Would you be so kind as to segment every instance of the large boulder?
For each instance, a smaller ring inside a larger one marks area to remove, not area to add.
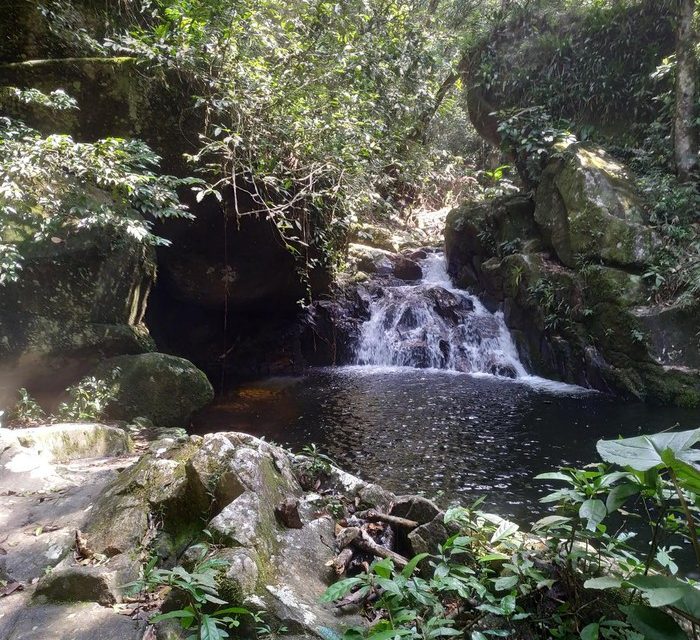
[[[208,404],[214,398],[214,391],[207,377],[189,361],[178,357],[160,353],[119,356],[105,361],[98,366],[95,372],[96,378],[108,381],[112,385],[113,397],[107,407],[107,414],[116,419],[131,420],[137,417],[146,417],[156,425],[171,427],[187,427],[193,413]]]
[[[549,173],[536,194],[536,207],[521,196],[477,204],[467,203],[449,213],[445,235],[448,269],[456,284],[474,291],[493,310],[502,310],[524,366],[539,375],[653,402],[691,406],[700,406],[700,371],[697,360],[697,316],[690,310],[649,307],[650,292],[640,273],[656,240],[633,203],[639,203],[629,179],[623,179],[623,169],[604,155],[576,146],[548,167]],[[566,191],[566,186],[575,185],[584,191]],[[572,196],[565,201],[562,190]]]
[[[355,266],[357,270],[382,276],[392,276],[402,280],[411,281],[420,280],[422,276],[422,270],[418,263],[400,254],[360,244],[351,244],[349,248],[349,260]]]
[[[109,579],[116,569],[129,564],[122,559],[146,540],[152,515],[156,513],[162,539],[166,534],[172,545],[172,554],[191,570],[205,559],[225,560],[218,581],[219,593],[230,602],[266,612],[268,619],[303,637],[318,637],[318,628],[324,626],[335,628],[359,622],[355,617],[338,614],[333,606],[321,603],[320,597],[335,576],[329,564],[333,557],[334,522],[321,508],[322,498],[316,494],[305,494],[297,481],[294,466],[296,458],[284,450],[244,433],[216,433],[184,440],[159,455],[150,454],[122,473],[105,491],[93,509],[84,536],[91,549],[111,557],[104,572],[83,571],[65,562],[52,580],[50,576],[41,582],[41,594],[54,600],[69,597],[58,593],[59,586],[71,583],[72,595],[75,591],[73,581],[85,581],[84,598],[108,603],[120,595],[111,589]],[[277,514],[282,502],[293,502],[297,507],[302,526],[289,527]],[[370,486],[351,477],[352,485],[360,492]],[[203,544],[205,527],[217,545]]]
[[[593,261],[622,268],[638,268],[648,263],[658,240],[646,220],[644,208],[633,179],[625,167],[600,148],[581,144],[559,146],[557,155],[545,168],[535,197],[536,205],[534,217],[546,242],[553,248],[561,262],[572,268],[582,261]]]
[[[17,388],[24,386],[39,389],[61,390],[102,359],[119,354],[135,354],[153,349],[153,343],[143,322],[147,296],[155,277],[155,255],[152,249],[132,239],[104,232],[80,230],[69,235],[40,243],[26,243],[23,267],[19,281],[5,283],[0,298],[0,404],[11,402]]]

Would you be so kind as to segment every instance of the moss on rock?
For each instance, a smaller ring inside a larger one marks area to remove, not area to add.
[[[137,417],[146,417],[156,425],[172,427],[187,427],[193,413],[213,400],[214,394],[211,384],[204,374],[189,361],[178,357],[160,353],[148,353],[146,354],[118,356],[101,363],[94,372],[97,379],[115,380],[113,384],[114,399],[108,404],[107,414],[116,419],[131,420]]]
[[[559,155],[545,167],[536,195],[535,219],[548,243],[563,263],[574,268],[582,260],[592,260],[615,266],[638,267],[648,262],[657,240],[651,228],[646,226],[642,202],[632,177],[624,166],[610,157],[603,149],[581,144],[574,144],[559,149]]]

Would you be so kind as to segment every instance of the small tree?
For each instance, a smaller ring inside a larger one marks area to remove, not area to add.
[[[695,51],[697,36],[693,25],[695,5],[695,0],[679,0],[679,7],[676,52],[677,63],[676,82],[676,106],[674,127],[675,141],[675,157],[677,172],[681,180],[687,180],[698,170],[698,144],[695,128],[695,105],[697,88],[696,83],[697,63]]]

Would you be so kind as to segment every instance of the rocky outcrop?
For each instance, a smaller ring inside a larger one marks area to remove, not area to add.
[[[172,246],[159,249],[157,257],[159,276],[152,293],[145,322],[160,349],[186,357],[214,379],[256,376],[293,370],[298,361],[298,302],[307,295],[307,284],[315,295],[326,291],[330,280],[322,257],[311,248],[309,259],[319,259],[308,283],[300,277],[297,263],[271,218],[246,213],[259,208],[242,189],[238,192],[235,205],[231,188],[223,190],[223,205],[213,197],[197,202],[191,193],[181,193],[196,218],[195,222],[171,220],[156,224],[156,233],[171,240]],[[0,66],[5,84],[48,91],[61,87],[77,100],[80,109],[54,113],[20,104],[9,105],[14,114],[44,133],[68,133],[81,142],[112,136],[143,139],[162,159],[161,172],[186,178],[193,170],[182,155],[196,152],[204,114],[192,105],[191,96],[198,92],[187,85],[185,74],[171,74],[161,69],[153,71],[129,57],[102,57],[55,41],[46,20],[32,3],[22,1],[0,20],[3,25],[34,23],[31,32],[0,48]],[[87,36],[102,32],[105,24],[118,25],[126,14],[116,9],[106,22],[103,13],[112,10],[87,1],[62,8],[73,13]],[[97,359],[145,350],[120,346],[112,350],[104,349]],[[83,373],[66,369],[60,390]],[[60,335],[65,339],[82,334],[77,327],[68,326]],[[30,372],[15,386],[36,386]],[[80,339],[98,342],[102,337],[90,335]],[[126,342],[129,336],[113,336],[109,336]]]
[[[652,229],[648,226],[642,200],[635,187],[635,183],[622,164],[613,159],[601,148],[578,144],[558,146],[555,159],[549,163],[543,172],[537,191],[534,218],[548,247],[552,248],[563,265],[574,268],[583,261],[600,263],[623,268],[639,268],[650,261],[654,247],[660,244]]]
[[[208,404],[214,398],[214,391],[207,377],[189,361],[182,358],[161,353],[118,356],[102,362],[94,372],[95,377],[108,383],[112,390],[112,397],[106,409],[107,415],[115,419],[128,421],[138,417],[146,418],[156,425],[166,427],[187,427],[193,413]]]
[[[0,405],[13,400],[17,388],[24,386],[42,389],[62,390],[101,359],[124,353],[139,353],[153,349],[154,345],[143,322],[147,298],[155,276],[155,255],[153,249],[126,237],[116,237],[87,230],[80,230],[67,237],[59,237],[27,247],[27,256],[18,282],[5,283],[0,298],[0,363]]]
[[[351,615],[342,615],[329,605],[322,604],[320,598],[333,577],[329,564],[333,557],[334,521],[324,510],[321,495],[304,492],[297,479],[294,457],[284,450],[247,435],[238,433],[218,433],[188,438],[157,454],[150,454],[122,473],[100,496],[84,529],[85,542],[95,552],[110,558],[106,566],[113,571],[127,563],[134,550],[149,539],[163,561],[180,557],[189,568],[212,558],[225,561],[219,580],[219,593],[228,600],[265,613],[268,619],[303,637],[320,637],[318,629],[325,626],[335,628],[358,621]],[[106,603],[115,593],[105,589],[108,582],[103,570],[96,581],[93,571],[63,565],[42,581],[37,595],[51,600],[66,599],[66,589],[57,589],[79,572],[83,598]],[[275,514],[284,501],[294,501],[302,526],[289,527]],[[353,482],[353,489],[359,493],[371,486],[349,475]],[[202,544],[205,526],[218,545]],[[154,540],[150,515],[158,514],[159,526]]]
[[[646,225],[634,182],[624,167],[596,148],[574,145],[549,164],[533,199],[517,196],[486,203],[466,203],[449,214],[445,234],[448,270],[457,285],[477,292],[490,307],[502,309],[522,360],[530,371],[548,377],[655,402],[693,406],[700,404],[700,374],[697,368],[697,324],[692,312],[648,306],[649,294],[641,275],[657,242],[653,230]]]
[[[83,566],[74,559],[72,551],[76,540],[76,531],[85,527],[101,492],[120,476],[118,472],[135,461],[131,454],[131,439],[124,430],[97,424],[58,424],[18,430],[0,429],[0,526],[3,533],[2,551],[0,555],[0,581],[7,595],[0,602],[0,637],[15,640],[54,638],[61,640],[104,638],[124,640],[141,640],[146,623],[115,614],[110,605],[120,598],[120,587],[126,579],[133,579],[137,566],[126,556],[118,562]],[[112,529],[119,529],[118,523],[111,522]]]

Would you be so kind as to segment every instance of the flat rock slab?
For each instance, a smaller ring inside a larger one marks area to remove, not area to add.
[[[117,476],[117,470],[130,461],[123,459],[100,459],[55,466],[52,478],[44,490],[14,492],[0,489],[0,500],[3,506],[0,511],[0,578],[26,584],[41,576],[46,568],[55,566],[73,548],[75,531],[84,526],[98,497],[106,485]],[[0,478],[3,472],[0,468]]]
[[[11,491],[19,493],[30,491],[49,491],[75,484],[71,475],[61,471],[60,464],[81,460],[127,455],[131,451],[132,445],[128,434],[122,429],[99,424],[71,424],[66,423],[23,429],[0,429],[0,491]]]
[[[145,630],[145,622],[132,619],[125,615],[116,614],[111,608],[102,607],[94,603],[79,603],[70,605],[50,604],[22,608],[3,629],[3,621],[0,617],[0,637],[7,640],[142,640]],[[0,615],[4,604],[0,603]]]

